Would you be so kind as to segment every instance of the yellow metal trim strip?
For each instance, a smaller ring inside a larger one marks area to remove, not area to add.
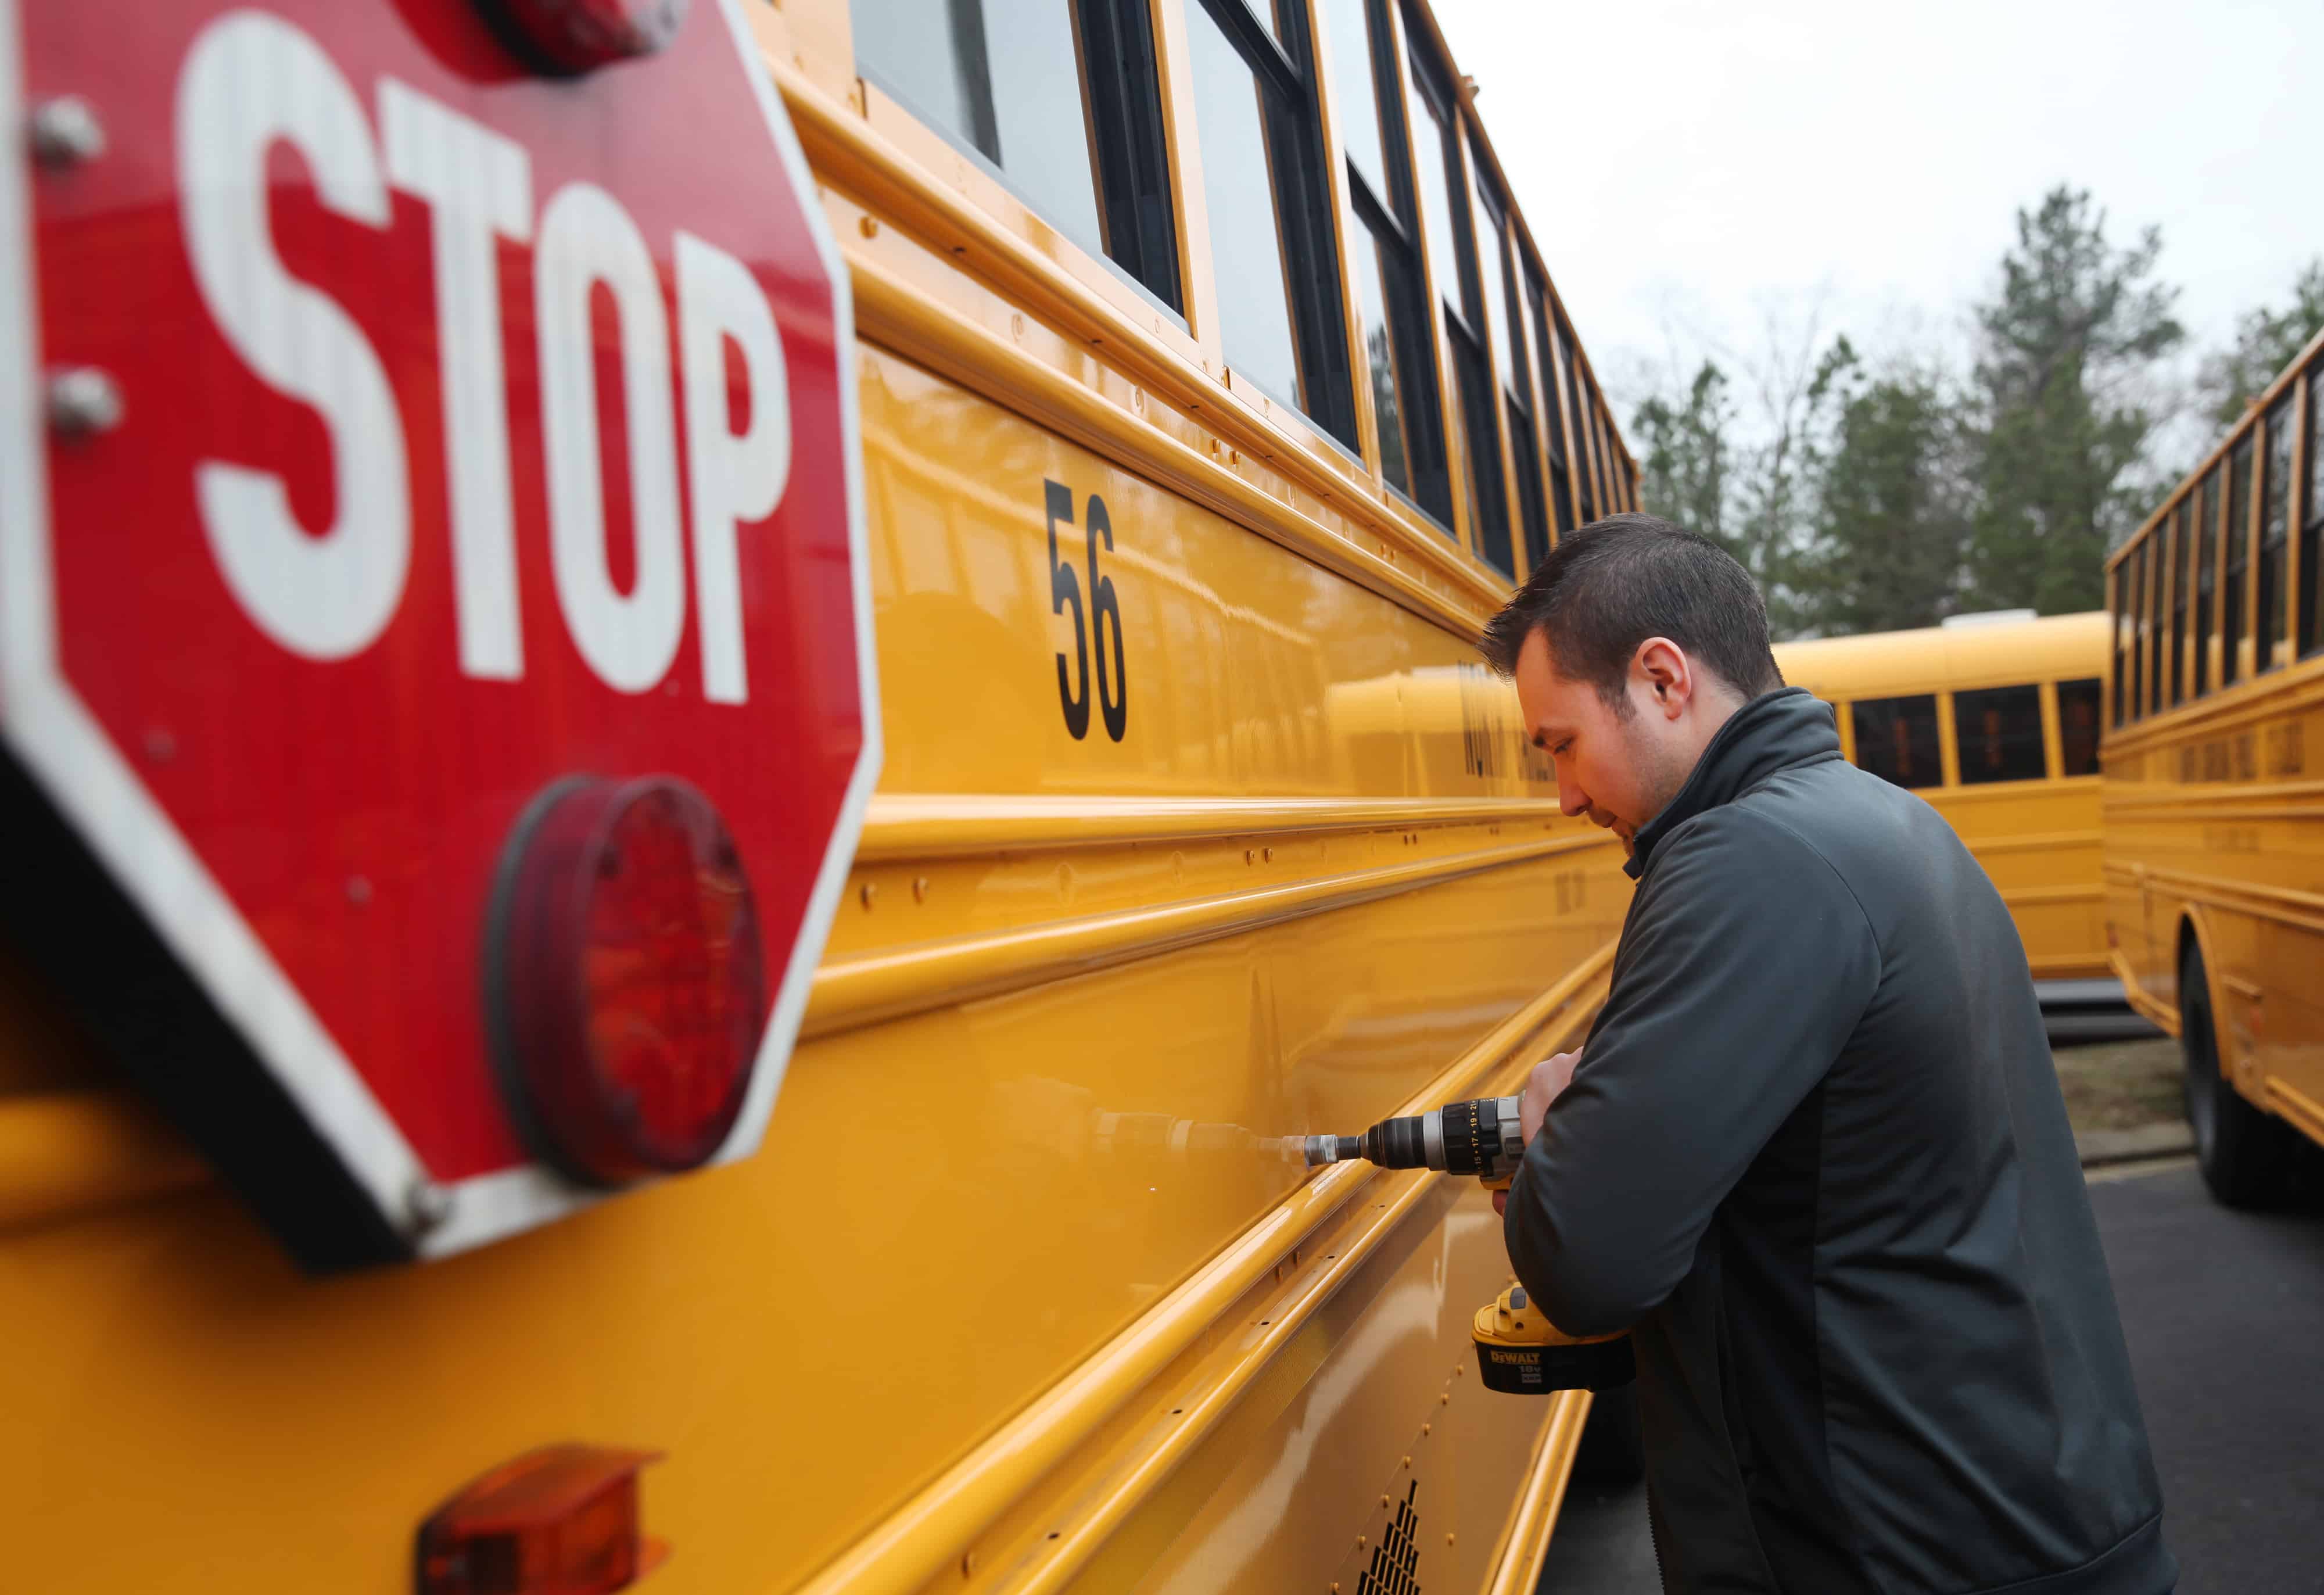
[[[2102,839],[2100,829],[2094,826],[2078,830],[2025,834],[2016,835],[1964,839],[1972,853],[1977,855],[2025,852],[2047,852],[2071,846],[2098,844]]]
[[[2100,901],[2104,894],[2099,888],[2074,886],[2047,886],[2002,890],[1999,894],[2006,906],[2014,908],[2023,905],[2042,905]]]
[[[816,976],[802,1035],[823,1035],[955,1002],[990,997],[1289,920],[1342,908],[1561,853],[1601,845],[1603,838],[1589,835],[1519,843],[1256,890],[1035,925],[825,962]]]
[[[2324,1145],[2324,1107],[2277,1075],[2270,1074],[2264,1079],[2264,1093],[2267,1107],[2297,1128],[2312,1141]]]
[[[1554,798],[1464,799],[1043,797],[937,794],[873,796],[857,854],[859,862],[978,855],[991,853],[1273,834],[1486,824],[1549,823],[1560,815]],[[1610,844],[1609,836],[1588,838]]]
[[[1094,1356],[1079,1366],[803,1586],[801,1595],[907,1595],[956,1559],[965,1545],[1206,1332],[1220,1316],[1361,1189],[1386,1198],[1361,1230],[1340,1243],[1333,1268],[1317,1271],[1288,1309],[1270,1314],[1269,1333],[1251,1345],[1207,1393],[1188,1403],[1187,1421],[1105,1498],[1053,1554],[1077,1567],[1145,1492],[1217,1423],[1280,1349],[1422,1196],[1433,1173],[1379,1174],[1360,1164],[1334,1165],[1302,1186]],[[1616,950],[1610,943],[1489,1033],[1396,1111],[1411,1113],[1451,1099],[1496,1066],[1602,973]],[[1046,1555],[1028,1576],[1047,1580],[1053,1560]]]
[[[1504,1532],[1502,1545],[1483,1595],[1532,1595],[1558,1517],[1592,1398],[1588,1391],[1567,1391],[1555,1397],[1555,1408],[1547,1422],[1521,1489],[1516,1511]]]
[[[2119,864],[2107,864],[2103,871],[2107,880],[2133,888],[2160,890],[2192,901],[2255,916],[2319,934],[2324,934],[2324,895],[2253,884],[2223,878],[2192,875],[2176,871],[2148,869],[2135,874]]]
[[[105,1206],[204,1185],[211,1176],[200,1157],[164,1125],[134,1093],[124,1090],[60,1092],[0,1099],[0,1231],[51,1222]]]
[[[1270,495],[1205,453],[1196,450],[878,267],[859,260],[851,263],[858,335],[890,347],[952,381],[992,398],[1035,424],[1100,453],[1201,505],[1318,563],[1471,641],[1481,628],[1480,610],[1499,604],[1473,577],[1458,584],[1464,594],[1476,595],[1477,610],[1416,580],[1394,563]],[[1342,481],[1326,501],[1343,512],[1371,502]],[[1281,466],[1288,451],[1278,451],[1268,465]]]

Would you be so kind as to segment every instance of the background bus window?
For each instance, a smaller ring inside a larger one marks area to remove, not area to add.
[[[2319,647],[2318,615],[2324,611],[2324,362],[2310,367],[2305,378],[2307,392],[2306,482],[2301,512],[2302,517],[2300,564],[2301,588],[2299,605],[2298,651],[2303,659]]]
[[[2191,571],[2190,538],[2189,534],[2187,507],[2184,501],[2172,510],[2170,518],[2172,579],[2172,609],[2165,660],[2165,702],[2176,705],[2184,696],[2187,622]]]
[[[1938,786],[1941,781],[1936,698],[1932,694],[1853,702],[1852,714],[1858,765],[1901,788],[1918,788]]]
[[[2224,591],[2220,602],[2222,650],[2220,685],[2233,684],[2242,674],[2239,643],[2245,633],[2245,588],[2251,551],[2251,474],[2254,454],[2253,437],[2247,432],[2229,453],[2227,468],[2227,513],[2222,533],[2225,542]]]
[[[2218,674],[2209,642],[2216,631],[2217,613],[2216,587],[2218,574],[2218,474],[2216,468],[2205,479],[2197,496],[2199,522],[2196,590],[2198,615],[2195,632],[2195,680],[2192,695],[2200,696],[2218,686]]]
[[[2147,627],[2147,566],[2151,544],[2142,541],[2133,548],[2126,560],[2128,626],[2126,638],[2126,651],[2128,667],[2126,686],[2127,703],[2124,718],[2134,723],[2145,714],[2140,695]]]
[[[1954,693],[1954,707],[1960,779],[1964,785],[2045,779],[2047,772],[2038,686],[2029,685]]]
[[[2126,601],[2128,563],[2126,558],[2107,573],[2107,611],[2112,620],[2111,641],[2112,724],[2118,728],[2125,723],[2127,713],[2127,639],[2131,618]]]
[[[1093,255],[1111,259],[1174,310],[1181,309],[1175,230],[1148,13],[1144,0],[851,0],[858,70],[950,141],[979,156],[1039,214]]]
[[[1452,515],[1418,244],[1413,220],[1414,197],[1404,158],[1403,113],[1387,17],[1376,0],[1325,0],[1321,11],[1330,44],[1331,70],[1348,160],[1351,223],[1346,229],[1385,481],[1445,526]]]
[[[2060,682],[2057,687],[2061,738],[2061,775],[2066,777],[2099,774],[2101,682],[2097,678]]]
[[[1351,401],[1345,391],[1346,337],[1341,317],[1337,258],[1319,200],[1324,189],[1317,152],[1313,97],[1302,69],[1305,54],[1289,55],[1240,0],[1204,0],[1186,8],[1190,63],[1223,352],[1231,371],[1297,409],[1351,447],[1356,447]],[[1286,23],[1280,31],[1296,41],[1297,29]],[[1296,20],[1303,7],[1278,13]]]
[[[2147,676],[2144,701],[2149,715],[2163,708],[2163,694],[2168,643],[2168,604],[2172,585],[2169,578],[2173,545],[2168,521],[2157,524],[2148,539],[2152,551],[2152,576],[2150,581],[2151,627],[2147,645]]]
[[[2265,437],[2261,492],[2261,523],[2256,609],[2254,618],[2256,670],[2264,671],[2277,665],[2277,643],[2284,638],[2284,578],[2288,542],[2288,502],[2292,475],[2293,409],[2290,394],[2271,409],[2264,420]]]

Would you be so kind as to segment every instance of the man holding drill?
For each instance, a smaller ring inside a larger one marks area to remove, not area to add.
[[[1647,516],[1625,513],[1564,538],[1487,629],[1482,651],[1517,687],[1527,734],[1554,759],[1563,806],[1621,836],[1637,885],[1604,1007],[1583,1049],[1539,1065],[1523,1097],[1526,1155],[1504,1203],[1508,1253],[1532,1299],[1569,1335],[1632,1331],[1647,1458],[1650,1519],[1666,1590],[1913,1591],[2034,1595],[2163,1595],[2177,1576],[2116,1312],[2021,943],[1996,890],[1943,819],[1919,799],[1843,762],[1830,708],[1782,681],[1769,648],[1764,603],[1747,573],[1707,539]]]

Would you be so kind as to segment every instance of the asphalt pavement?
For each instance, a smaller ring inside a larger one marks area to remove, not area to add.
[[[2182,1568],[2178,1595],[2314,1595],[2324,1590],[2324,1209],[2263,1214],[2232,1212],[2212,1203],[2187,1159],[2154,1166],[2097,1171],[2090,1186],[2163,1491],[2166,1536]],[[1544,1595],[1655,1595],[1658,1586],[1641,1487],[1612,1488],[1579,1483],[1570,1489],[1537,1590]]]

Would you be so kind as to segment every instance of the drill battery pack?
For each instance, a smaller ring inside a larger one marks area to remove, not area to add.
[[[1478,1309],[1472,1328],[1480,1375],[1489,1388],[1509,1394],[1549,1394],[1566,1389],[1608,1390],[1634,1382],[1637,1369],[1628,1332],[1585,1339],[1563,1335],[1530,1300],[1522,1286],[1512,1283],[1496,1300]]]

